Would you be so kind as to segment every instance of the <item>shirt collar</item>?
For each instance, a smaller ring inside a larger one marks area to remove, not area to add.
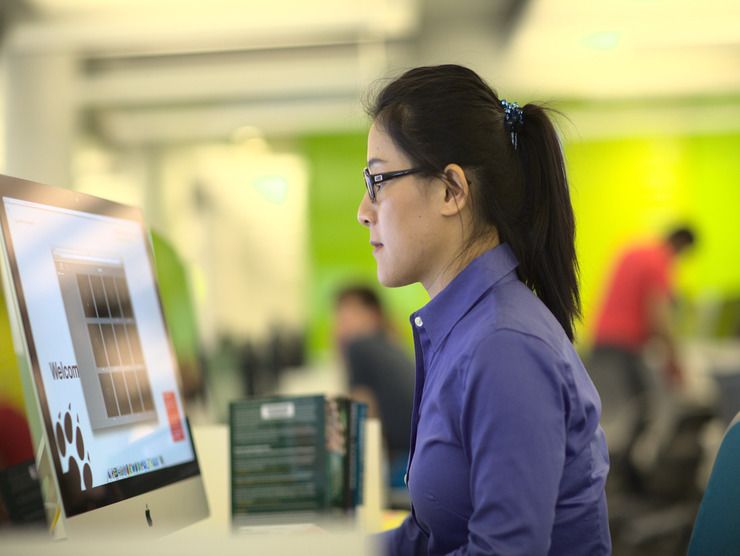
[[[502,243],[479,256],[468,265],[432,300],[410,316],[412,326],[416,327],[420,323],[426,330],[434,349],[442,342],[454,326],[483,295],[487,291],[498,282],[512,272],[518,265],[518,261],[508,244]]]

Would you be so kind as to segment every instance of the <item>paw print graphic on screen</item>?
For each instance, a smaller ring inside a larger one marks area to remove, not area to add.
[[[71,404],[69,404],[68,409],[64,414],[58,413],[54,430],[54,434],[60,458],[64,482],[72,489],[81,491],[92,488],[92,474],[89,451],[86,453],[86,447],[81,428],[78,413],[73,420]]]

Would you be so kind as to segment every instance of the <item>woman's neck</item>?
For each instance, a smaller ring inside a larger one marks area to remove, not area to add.
[[[431,299],[435,297],[465,268],[475,259],[482,254],[500,244],[498,233],[494,232],[473,242],[467,246],[463,246],[451,259],[430,281],[423,282],[423,285]]]

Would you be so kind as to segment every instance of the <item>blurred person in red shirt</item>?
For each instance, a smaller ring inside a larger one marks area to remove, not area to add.
[[[603,301],[597,316],[592,358],[599,358],[606,352],[613,354],[617,352],[625,363],[624,368],[638,391],[644,390],[644,381],[642,357],[643,348],[651,341],[658,341],[664,346],[666,353],[665,378],[669,386],[681,385],[682,379],[681,367],[677,360],[672,318],[673,290],[672,269],[675,259],[695,243],[695,234],[689,227],[680,227],[670,232],[663,240],[634,246],[623,252],[617,261],[609,281]]]
[[[673,230],[662,240],[634,245],[626,249],[618,258],[607,283],[602,303],[597,314],[593,349],[588,360],[587,368],[602,399],[602,425],[608,437],[611,463],[610,480],[613,489],[642,492],[644,478],[634,461],[635,449],[642,437],[655,429],[662,395],[682,385],[682,373],[677,358],[675,337],[672,328],[673,299],[672,268],[676,257],[695,243],[695,234],[687,226]],[[654,341],[662,344],[666,356],[663,371],[656,376],[644,360],[645,347]],[[667,439],[662,437],[656,446]]]

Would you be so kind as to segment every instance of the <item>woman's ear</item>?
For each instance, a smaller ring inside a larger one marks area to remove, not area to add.
[[[469,201],[470,193],[470,186],[463,170],[458,164],[448,164],[443,171],[445,187],[445,194],[442,209],[442,214],[446,216],[453,216],[459,214]]]

